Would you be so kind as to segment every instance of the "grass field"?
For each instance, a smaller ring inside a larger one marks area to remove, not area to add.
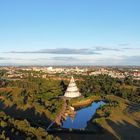
[[[103,128],[105,133],[103,134],[105,135],[101,136],[102,138],[103,139],[109,139],[111,135],[111,139],[126,140],[139,140],[140,136],[140,104],[134,103],[115,96],[108,96],[105,98],[116,100],[119,102],[119,107],[115,108],[112,112],[110,116],[106,118],[101,118],[98,120],[98,124]]]

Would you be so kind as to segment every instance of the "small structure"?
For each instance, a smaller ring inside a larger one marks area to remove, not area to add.
[[[71,77],[71,79],[66,91],[64,95],[64,96],[69,98],[73,98],[81,96],[81,94],[78,89],[76,85],[75,81],[73,77]]]

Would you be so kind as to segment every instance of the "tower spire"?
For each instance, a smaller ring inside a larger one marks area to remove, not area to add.
[[[64,95],[66,97],[73,98],[81,96],[81,94],[78,89],[77,87],[74,79],[72,75],[70,82]]]

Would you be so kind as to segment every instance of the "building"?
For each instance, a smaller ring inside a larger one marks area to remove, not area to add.
[[[78,89],[76,85],[75,81],[73,77],[71,77],[71,79],[66,91],[64,95],[64,96],[69,98],[73,98],[81,96],[81,94]]]

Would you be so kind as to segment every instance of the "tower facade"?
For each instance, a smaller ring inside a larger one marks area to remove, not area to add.
[[[81,96],[81,94],[78,89],[76,85],[75,81],[73,77],[71,77],[71,79],[66,91],[64,95],[66,97],[73,98]]]

